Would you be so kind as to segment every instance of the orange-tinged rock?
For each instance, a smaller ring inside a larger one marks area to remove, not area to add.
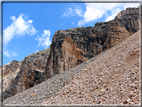
[[[63,95],[66,95],[68,93],[64,92]]]
[[[32,97],[38,95],[35,93],[30,96]]]

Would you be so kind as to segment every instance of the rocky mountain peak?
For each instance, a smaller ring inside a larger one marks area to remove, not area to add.
[[[3,93],[4,100],[5,99],[14,95],[18,93],[26,90],[48,79],[57,74],[60,74],[88,60],[118,44],[139,30],[139,9],[137,8],[129,8],[119,13],[115,18],[115,19],[108,22],[99,22],[95,24],[95,26],[86,27],[70,28],[72,29],[60,30],[56,31],[53,37],[52,42],[50,49],[47,49],[30,55],[26,57],[25,58],[21,63],[20,68],[16,71],[18,72],[15,78],[11,80],[10,84],[9,85]],[[14,61],[13,63],[19,63]]]
[[[128,7],[130,8],[125,8],[127,9],[120,11],[122,12],[119,12],[115,18],[115,19],[119,19],[126,18],[127,14],[128,16],[132,15],[130,16],[134,16],[138,14],[139,14],[139,7],[135,8],[136,7],[132,8]]]
[[[70,69],[71,68],[81,63],[110,48],[117,44],[118,44],[131,35],[139,30],[139,8],[127,8],[127,9],[120,12],[115,18],[115,19],[108,22],[99,22],[94,25],[96,26],[85,27],[81,27],[64,30],[59,30],[54,34],[49,57],[47,62],[46,73],[46,77],[50,77],[56,74],[56,73],[60,73]]]

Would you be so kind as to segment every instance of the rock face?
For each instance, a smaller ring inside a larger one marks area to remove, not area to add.
[[[16,85],[19,86],[15,89],[17,89],[17,92],[21,92],[32,87],[37,84],[41,83],[42,81],[40,77],[46,66],[47,59],[49,55],[49,51],[51,50],[47,49],[42,52],[35,53],[30,55],[26,57],[25,58],[23,62],[20,70],[18,76],[17,74],[16,80],[18,80]],[[20,81],[21,80],[23,81]]]
[[[128,32],[129,30],[130,35],[131,35],[136,32],[138,31],[140,22],[139,17],[139,9],[140,7],[136,8],[127,8],[127,9],[122,11],[119,13],[118,14],[115,18],[115,21],[117,19],[123,22],[123,24],[127,30]]]
[[[9,63],[3,66],[3,91],[7,88],[13,79],[17,76],[18,72],[20,69],[20,67],[22,63],[22,62],[23,61],[19,62],[15,60],[14,60]]]
[[[12,80],[10,84],[7,88],[3,93],[3,97],[4,99],[11,96],[15,95],[15,94],[26,90],[34,86],[35,85],[40,83],[55,75],[56,74],[61,73],[71,68],[76,66],[93,57],[121,42],[137,31],[139,30],[139,9],[137,8],[128,8],[117,15],[114,20],[107,22],[99,22],[94,25],[96,26],[90,27],[83,27],[56,31],[53,37],[51,46],[50,47],[50,53],[48,49],[41,52],[30,55],[26,57],[23,61],[16,77]]]
[[[138,32],[133,34],[133,35],[129,37],[121,43],[102,53],[73,68],[63,73],[56,75],[49,79],[23,92],[19,93],[12,97],[6,99],[3,103],[6,104],[16,104],[25,105],[23,104],[29,105],[33,104],[35,105],[48,104],[43,106],[49,106],[49,104],[56,104],[60,105],[65,104],[106,104],[116,104],[120,105],[127,104],[131,104],[134,106],[139,106],[140,104],[140,81],[140,47],[140,43],[139,39],[140,35],[140,32]],[[91,105],[94,106],[96,105]]]
[[[41,83],[42,82],[41,79],[41,75],[44,70],[46,66],[47,59],[49,55],[50,49],[48,49],[50,48],[46,49],[30,55],[26,57],[25,58],[20,65],[18,65],[18,61],[14,63],[12,63],[13,65],[11,68],[16,69],[15,74],[13,78],[11,79],[11,75],[9,78],[8,76],[7,78],[11,80],[10,82],[10,84],[8,84],[6,90],[2,90],[4,91],[3,93],[3,97],[4,99],[11,96],[15,95],[15,94],[20,92],[25,91],[25,90],[30,88],[37,84]],[[9,72],[11,72],[7,70],[9,69],[4,69],[4,77],[5,79],[5,75]],[[7,83],[7,81],[4,81],[4,83]],[[18,66],[18,68],[16,67],[15,66]],[[13,73],[10,74],[13,75]],[[14,65],[14,68],[13,67]]]
[[[86,68],[80,68],[81,72],[78,73],[72,77],[71,77],[67,80],[65,80],[70,82],[63,87],[59,89],[58,88],[58,92],[54,94],[46,100],[43,100],[43,104],[49,104],[47,105],[53,104],[57,105],[56,104],[60,105],[65,104],[93,104],[92,106],[96,106],[94,104],[113,104],[124,105],[126,104],[130,106],[130,104],[137,106],[139,106],[141,101],[140,98],[140,71],[140,43],[139,39],[140,35],[139,31],[129,37],[118,45],[108,50],[101,56],[88,65]],[[21,103],[24,98],[20,99],[20,101],[18,97],[17,99]],[[18,101],[12,100],[11,98],[11,102],[18,102]],[[31,98],[30,102],[34,101]]]
[[[139,8],[126,8],[128,9],[122,11],[116,16],[114,20],[107,22],[100,22],[96,23],[94,27],[83,27],[70,29],[64,30],[60,30],[56,32],[55,33],[52,41],[50,53],[47,63],[46,73],[45,80],[50,77],[58,73],[61,73],[83,62],[108,49],[121,42],[128,37],[139,30]]]

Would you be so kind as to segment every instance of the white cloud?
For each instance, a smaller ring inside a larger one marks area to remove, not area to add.
[[[111,10],[111,15],[109,16],[107,16],[106,21],[108,21],[113,20],[118,13],[122,10],[121,8],[116,8]],[[128,3],[122,4],[121,2],[122,9],[123,7],[123,10],[129,7],[138,7],[139,5],[139,3]]]
[[[117,9],[113,9],[111,12],[111,14],[112,15],[108,16],[107,15],[106,22],[114,19],[117,14],[122,10],[118,8],[115,8]]]
[[[39,42],[38,46],[42,46],[46,48],[49,46],[50,46],[51,43],[50,38],[51,33],[50,30],[44,30],[44,32],[41,36],[40,38],[39,36],[35,39],[39,41]]]
[[[5,46],[12,40],[10,39],[13,39],[16,35],[17,37],[22,36],[26,34],[31,35],[35,35],[37,31],[36,30],[33,26],[32,23],[34,21],[30,20],[27,21],[24,14],[21,14],[16,20],[15,16],[12,16],[11,19],[13,21],[12,24],[5,29],[3,31],[4,35],[3,36],[3,42]]]
[[[81,7],[77,5],[73,5],[73,8],[67,8],[66,12],[63,12],[65,13],[61,16],[64,17],[68,17],[78,15],[80,17],[84,16],[83,15]]]
[[[106,17],[107,22],[108,21],[111,20],[116,16],[118,12],[122,10],[122,9],[126,9],[128,7],[136,7],[140,4],[138,3],[85,3],[86,7],[86,10],[84,14],[83,13],[83,18],[78,22],[78,26],[81,26],[89,22],[94,21],[100,18],[104,15],[107,13],[105,12],[111,11],[111,15]],[[117,13],[115,13],[116,11]]]
[[[80,17],[84,16],[83,15],[81,7],[77,5],[75,5],[75,9],[74,10],[76,14]]]
[[[72,25],[74,25],[74,22],[72,22]]]
[[[106,12],[109,10],[113,9],[115,7],[121,5],[117,3],[85,3],[86,7],[86,10],[83,16],[83,19],[78,22],[78,25],[81,26],[91,21],[97,20],[97,19],[101,18],[104,14]]]
[[[10,52],[8,50],[4,49],[3,52],[4,55],[8,57],[18,56],[17,53],[13,52],[14,51]]]
[[[14,20],[12,21],[16,20],[15,16],[11,16],[11,20]]]
[[[17,53],[16,53],[12,51],[12,56],[18,56]]]
[[[31,23],[34,21],[32,20],[27,21],[30,23]]]
[[[66,17],[73,16],[73,12],[72,8],[67,8],[67,11],[63,13],[65,14],[62,15],[62,17]]]
[[[81,18],[82,16],[83,15],[81,10],[77,9],[75,9],[76,14],[80,16]]]

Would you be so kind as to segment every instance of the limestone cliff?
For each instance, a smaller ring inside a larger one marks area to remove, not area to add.
[[[20,67],[22,63],[22,62],[23,61],[19,62],[15,60],[14,60],[10,62],[9,63],[4,65],[3,68],[3,91],[7,88],[13,79],[15,79],[16,75],[17,77],[18,72],[20,69]]]
[[[15,95],[15,94],[20,92],[25,91],[25,90],[30,88],[37,84],[41,83],[42,81],[40,77],[41,77],[41,73],[44,71],[46,64],[48,56],[49,56],[50,48],[46,49],[30,55],[26,57],[25,58],[19,65],[19,63],[18,61],[14,61],[9,64],[5,65],[3,71],[3,92],[4,90],[3,97],[4,99],[11,96]]]
[[[107,22],[99,22],[94,25],[96,26],[90,27],[82,27],[64,30],[60,30],[56,32],[55,33],[52,41],[50,53],[47,63],[47,67],[45,71],[46,76],[44,75],[45,80],[50,77],[58,73],[61,73],[83,62],[108,49],[121,42],[128,37],[139,30],[139,22],[140,24],[139,17],[139,8],[126,8],[128,9],[122,11],[116,16],[114,20]]]
[[[58,75],[56,75],[49,79],[23,92],[19,93],[18,93],[14,96],[6,99],[3,103],[6,104],[11,104],[30,105],[34,104],[35,105],[41,105],[48,106],[52,104],[55,105],[59,105],[66,104],[64,105],[73,104],[71,105],[78,104],[84,104],[92,106],[98,106],[104,104],[109,106],[111,104],[126,106],[132,107],[131,106],[131,105],[136,106],[140,106],[140,101],[141,103],[140,96],[140,60],[140,42],[139,40],[140,36],[140,32],[136,32],[131,36],[129,37],[119,44],[104,52],[86,61],[86,62],[79,65],[65,72]]]
[[[50,47],[50,51],[49,53],[49,49],[42,52],[37,53],[27,56],[23,61],[18,72],[17,76],[12,80],[10,84],[7,88],[3,93],[3,97],[4,99],[11,96],[30,88],[37,84],[38,84],[48,79],[56,74],[61,73],[74,67],[102,52],[118,44],[131,35],[139,30],[139,9],[137,8],[128,8],[117,15],[114,20],[107,22],[99,22],[94,25],[96,26],[88,27],[82,27],[64,30],[60,30],[56,31],[53,37],[51,46]]]

